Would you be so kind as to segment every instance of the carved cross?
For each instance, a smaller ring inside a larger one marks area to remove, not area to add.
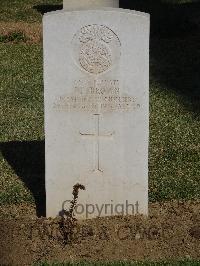
[[[115,132],[110,133],[106,134],[100,134],[100,114],[94,114],[95,118],[95,129],[94,133],[81,133],[80,131],[80,135],[85,138],[90,138],[94,140],[94,167],[93,172],[103,172],[103,171],[100,166],[100,139],[111,139]]]

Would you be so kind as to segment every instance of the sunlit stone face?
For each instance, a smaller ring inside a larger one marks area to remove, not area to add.
[[[47,216],[56,216],[63,212],[63,207],[68,211],[73,197],[72,193],[77,184],[86,189],[78,191],[77,202],[81,207],[79,211],[75,213],[76,218],[93,218],[98,216],[119,215],[119,210],[115,207],[120,205],[125,212],[120,214],[148,214],[148,148],[149,90],[149,16],[139,12],[126,11],[119,9],[99,10],[68,12],[54,12],[44,16],[44,68],[45,102],[46,183]],[[113,206],[113,208],[103,208],[107,205]],[[88,205],[92,211],[88,212]]]

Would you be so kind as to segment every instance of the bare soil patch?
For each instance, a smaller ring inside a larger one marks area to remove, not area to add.
[[[44,261],[69,261],[73,262],[82,260],[93,261],[139,260],[154,260],[152,261],[183,259],[187,258],[200,259],[200,202],[177,202],[159,203],[150,204],[150,213],[148,219],[141,216],[133,217],[135,216],[100,218],[84,221],[75,222],[73,226],[68,220],[63,220],[59,218],[54,219],[36,218],[34,208],[27,205],[22,206],[18,208],[2,208],[1,212],[6,218],[1,218],[0,225],[0,234],[1,240],[0,253],[0,264],[25,265],[30,265],[35,262]]]
[[[40,23],[35,23],[17,22],[0,22],[0,35],[7,36],[9,36],[14,33],[22,33],[26,37],[26,41],[22,41],[22,42],[26,42],[28,44],[36,43],[40,43],[42,40],[42,27]]]

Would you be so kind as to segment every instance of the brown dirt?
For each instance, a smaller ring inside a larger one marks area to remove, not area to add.
[[[17,22],[0,22],[0,34],[3,35],[8,35],[13,32],[20,32],[24,33],[27,39],[26,43],[28,44],[35,43],[40,43],[42,40],[42,25],[39,23],[35,23]]]
[[[62,219],[54,219],[36,218],[35,211],[33,206],[23,205],[16,207],[5,207],[1,209],[1,217],[7,217],[0,220],[0,235],[1,239],[0,252],[0,264],[25,265],[30,265],[34,262],[43,261],[71,261],[71,262],[83,260],[95,261],[124,260],[152,260],[157,261],[189,258],[200,259],[200,201],[196,202],[175,202],[150,204],[150,212],[148,220],[141,216],[136,217],[132,216],[101,218],[76,222],[73,228],[67,220],[63,223]]]

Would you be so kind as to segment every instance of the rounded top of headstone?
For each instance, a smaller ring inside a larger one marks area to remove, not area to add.
[[[82,10],[95,9],[108,7],[111,8],[118,8],[119,6],[119,0],[63,0],[63,9],[69,11]]]

